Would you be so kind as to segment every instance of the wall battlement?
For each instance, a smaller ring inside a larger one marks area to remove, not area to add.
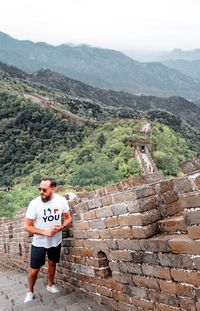
[[[98,300],[111,305],[114,310],[124,311],[135,310],[146,310],[171,311],[180,310],[195,311],[200,310],[200,294],[199,290],[200,282],[200,226],[200,171],[196,171],[182,178],[177,179],[163,180],[162,174],[158,172],[124,181],[116,185],[85,193],[78,193],[78,199],[70,202],[73,219],[72,227],[63,232],[62,255],[57,271],[57,281],[65,287],[72,286],[89,293]],[[28,266],[31,238],[23,229],[25,208],[12,220],[1,219],[0,224],[0,253],[2,265],[27,271]],[[42,271],[46,273],[46,266]]]

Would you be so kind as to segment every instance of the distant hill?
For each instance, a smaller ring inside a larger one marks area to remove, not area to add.
[[[66,76],[86,83],[98,88],[111,89],[118,91],[127,91],[133,94],[138,94],[162,96],[182,96],[197,101],[200,97],[200,82],[160,63],[141,63],[134,60],[119,51],[90,47],[85,45],[79,46],[73,46],[64,44],[56,47],[45,43],[34,43],[30,41],[21,41],[13,38],[4,33],[0,32],[0,61],[12,65],[14,65],[28,73],[32,73],[41,69],[48,69],[62,74]]]
[[[184,119],[190,124],[195,127],[200,129],[200,108],[193,103],[181,97],[173,97],[165,98],[153,96],[138,96],[130,94],[126,92],[119,92],[111,90],[105,90],[98,88],[94,88],[81,82],[67,78],[64,76],[49,70],[41,70],[34,73],[29,77],[30,80],[44,85],[53,88],[55,88],[69,95],[76,96],[89,99],[101,104],[104,106],[111,106],[116,107],[131,108],[137,110],[144,111],[152,109],[163,109],[172,113]]]
[[[200,79],[200,56],[199,54],[199,59],[193,60],[178,59],[174,60],[167,60],[163,62],[167,66],[178,70],[184,74],[191,77],[195,79]]]

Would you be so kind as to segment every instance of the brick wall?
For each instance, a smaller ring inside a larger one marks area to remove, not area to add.
[[[124,181],[116,185],[87,193],[79,193],[79,199],[70,203],[73,220],[72,227],[63,232],[63,237],[61,261],[57,268],[57,281],[64,286],[72,286],[87,292],[103,303],[109,303],[114,310],[124,311],[135,310],[157,310],[161,311],[180,310],[200,311],[200,263],[199,216],[200,205],[199,180],[200,172],[178,179],[162,181],[158,173]],[[0,225],[0,248],[1,264],[24,270],[28,270],[28,265],[31,237],[23,231],[24,209],[11,221],[2,218]],[[43,268],[44,274],[47,268]]]

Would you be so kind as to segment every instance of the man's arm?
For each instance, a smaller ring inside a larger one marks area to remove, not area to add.
[[[52,228],[48,230],[44,230],[40,229],[34,227],[33,222],[34,220],[27,218],[25,220],[24,226],[24,230],[30,233],[35,234],[41,235],[48,236],[50,237],[54,235],[55,233],[54,229]]]
[[[72,221],[71,217],[70,212],[66,212],[68,213],[63,213],[63,225],[62,223],[63,228],[61,229],[63,229],[68,226],[71,222]]]

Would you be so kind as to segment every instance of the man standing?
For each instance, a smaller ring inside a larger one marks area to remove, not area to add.
[[[71,223],[71,218],[67,201],[65,198],[55,193],[56,187],[56,183],[55,179],[49,177],[45,177],[41,180],[39,188],[40,196],[32,200],[29,205],[26,213],[26,217],[24,226],[24,230],[30,233],[34,234],[31,249],[30,268],[28,276],[28,286],[29,284],[28,292],[25,298],[24,302],[28,302],[34,299],[34,287],[39,270],[45,263],[46,253],[48,257],[48,281],[47,290],[52,293],[57,293],[59,290],[54,283],[54,279],[56,268],[56,263],[59,263],[62,238],[62,230]]]

